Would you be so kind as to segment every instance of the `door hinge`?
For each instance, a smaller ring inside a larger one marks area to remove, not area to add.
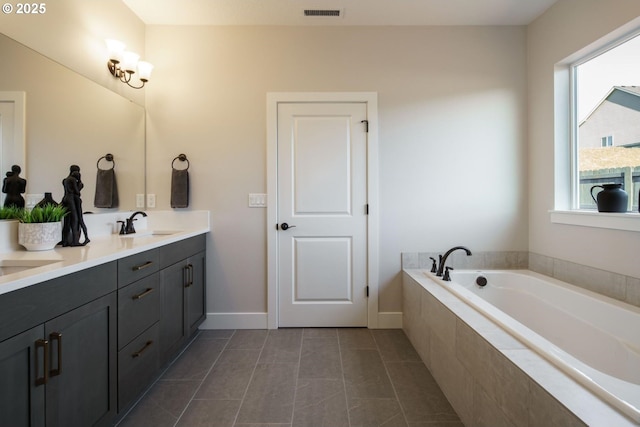
[[[369,287],[368,284],[365,288],[366,294],[367,299],[369,296]]]
[[[365,207],[365,215],[369,215],[369,204],[366,204]]]
[[[369,131],[369,121],[367,120],[363,120],[360,122],[365,124],[365,132],[368,133]]]

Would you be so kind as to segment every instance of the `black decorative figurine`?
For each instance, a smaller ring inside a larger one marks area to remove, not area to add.
[[[27,181],[23,178],[19,177],[21,170],[20,166],[16,165],[12,165],[12,170],[6,173],[6,178],[4,178],[3,183],[2,192],[7,194],[4,203],[4,207],[14,206],[20,208],[24,208],[25,204],[25,201],[21,194],[25,193]]]
[[[67,208],[68,214],[64,217],[62,235],[62,246],[83,246],[90,242],[88,236],[86,226],[83,219],[82,212],[82,203],[80,193],[84,185],[81,180],[80,169],[78,165],[71,165],[69,175],[62,182],[64,189],[64,194],[61,205]],[[83,231],[85,240],[80,244],[80,235]]]

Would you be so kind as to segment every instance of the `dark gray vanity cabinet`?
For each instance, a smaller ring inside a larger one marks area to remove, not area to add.
[[[149,385],[167,363],[174,358],[205,318],[205,235],[200,235],[118,260],[118,406],[120,412],[126,410]]]
[[[205,318],[205,234],[180,241],[0,295],[0,427],[99,427],[112,425],[159,374],[162,367],[178,353]]]
[[[116,330],[117,326],[116,277],[115,263],[109,263],[2,295],[0,299],[0,404],[0,426],[109,426],[116,415]]]
[[[160,322],[160,358],[161,364],[168,362],[197,329],[204,319],[206,314],[205,309],[205,236],[201,235],[160,248],[160,278],[162,314]]]
[[[151,382],[157,374],[159,367],[159,348],[158,323],[161,317],[158,248],[118,260],[118,275],[119,279],[118,300],[118,405],[119,411],[123,411]]]

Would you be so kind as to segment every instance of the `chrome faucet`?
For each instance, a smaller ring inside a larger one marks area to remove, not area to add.
[[[443,276],[443,272],[445,268],[445,264],[448,257],[451,253],[457,250],[463,250],[466,252],[467,256],[471,256],[472,255],[471,251],[467,248],[463,246],[457,246],[450,249],[442,256],[441,255],[439,266],[435,275],[440,277]]]
[[[136,233],[133,223],[136,219],[135,218],[136,215],[140,214],[144,217],[148,216],[145,212],[141,211],[136,211],[127,219],[126,220],[126,224],[124,234],[131,234]]]

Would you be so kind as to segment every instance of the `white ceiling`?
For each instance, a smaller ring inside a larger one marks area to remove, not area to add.
[[[558,0],[123,0],[123,2],[147,24],[152,25],[337,25],[341,26],[354,25],[527,25],[554,4]],[[341,17],[304,17],[303,9],[337,9],[341,11]]]

